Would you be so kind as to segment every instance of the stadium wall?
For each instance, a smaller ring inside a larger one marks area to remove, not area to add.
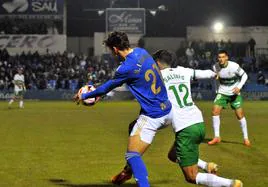
[[[212,27],[198,26],[189,26],[191,27],[187,27],[187,39],[189,40],[193,40],[214,41],[222,41],[220,40],[226,41],[230,40],[233,42],[243,42],[247,43],[252,37],[256,42],[256,48],[268,48],[268,27],[261,26],[249,27],[227,27],[223,28],[223,30],[219,32],[215,32]]]
[[[145,48],[150,52],[152,52],[159,49],[167,49],[175,52],[179,47],[181,42],[186,40],[184,39],[186,38],[168,37],[146,37],[144,38],[145,42]],[[67,40],[67,50],[79,54],[81,53],[91,55],[95,53],[93,53],[94,43],[94,38],[92,37],[68,37]],[[102,50],[97,50],[100,51],[104,51]]]

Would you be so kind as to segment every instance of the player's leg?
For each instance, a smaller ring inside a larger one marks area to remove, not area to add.
[[[202,161],[199,157],[197,165],[198,167],[199,168],[203,170],[208,173],[216,174],[218,170],[218,165],[213,162],[207,162],[203,160]],[[168,154],[168,158],[171,162],[178,163],[180,162],[177,160],[176,151],[175,142],[170,149],[170,150]]]
[[[132,174],[133,174],[131,169],[129,165],[126,162],[126,164],[121,172],[120,172],[116,175],[112,177],[112,183],[117,185],[121,185],[122,184],[128,180],[132,178]],[[129,136],[134,126],[137,122],[137,119],[136,119],[130,123],[129,126]]]
[[[239,95],[234,98],[234,99],[231,103],[231,107],[234,109],[235,113],[236,116],[240,124],[242,131],[244,140],[244,144],[247,146],[250,146],[251,145],[248,137],[247,123],[242,106],[243,101],[241,96]]]
[[[15,101],[18,94],[18,92],[16,90],[14,93],[14,96],[10,98],[12,99],[10,99],[8,105],[9,109],[14,101]]]
[[[221,111],[223,107],[219,105],[215,104],[212,109],[212,121],[214,133],[214,138],[210,141],[208,143],[209,145],[213,145],[219,143],[221,141],[220,134],[220,117]]]
[[[19,108],[24,108],[23,95],[23,91],[21,91],[20,90],[19,95],[18,97],[20,101],[19,102]]]
[[[130,166],[136,181],[139,187],[149,187],[150,185],[148,179],[148,173],[145,165],[141,157],[144,152],[146,151],[150,144],[145,142],[142,140],[141,139],[140,135],[134,135],[129,137],[128,146],[127,152],[125,157],[129,166]]]
[[[9,109],[10,108],[12,104],[15,100],[15,97],[13,97],[9,100],[8,105]]]
[[[148,148],[152,142],[157,131],[158,130],[162,128],[166,127],[167,122],[171,121],[172,117],[172,113],[171,111],[168,115],[158,118],[151,118],[147,116],[143,115],[140,115],[138,120],[137,121],[137,122],[133,128],[129,138],[128,149],[127,148],[126,159],[129,166],[130,166],[136,181],[139,187],[145,187],[149,186],[148,178],[148,174],[145,165],[142,160],[141,157]]]
[[[190,183],[197,184],[214,187],[242,187],[242,182],[238,180],[233,180],[220,177],[213,174],[203,173],[198,172],[198,166],[197,166],[199,154],[199,145],[203,140],[205,136],[205,127],[204,122],[200,124],[196,124],[186,128],[181,131],[176,133],[176,150],[177,160],[179,160],[179,164],[184,174],[186,181]]]
[[[209,145],[213,145],[219,143],[221,141],[220,134],[220,117],[221,111],[222,109],[227,107],[227,102],[228,104],[227,97],[221,94],[217,94],[216,98],[215,98],[213,107],[212,112],[212,119],[214,134],[214,138],[210,141],[208,143]]]
[[[145,187],[149,186],[148,175],[145,165],[143,162],[141,157],[143,154],[148,148],[152,142],[157,130],[161,128],[171,114],[170,112],[170,114],[163,117],[154,119],[147,116],[141,115],[139,117],[131,132],[129,139],[127,152],[126,155],[126,159],[129,166],[130,166],[136,181],[139,187]]]

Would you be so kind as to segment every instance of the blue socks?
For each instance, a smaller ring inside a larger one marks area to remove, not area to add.
[[[131,168],[133,172],[133,174],[138,185],[138,187],[150,187],[150,185],[148,179],[148,175],[145,164],[144,163],[141,158],[141,155],[137,152],[132,152],[128,151],[125,156],[126,156],[126,159]]]

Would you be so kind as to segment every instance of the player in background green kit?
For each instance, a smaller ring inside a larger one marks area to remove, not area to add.
[[[214,138],[208,142],[209,145],[213,145],[221,142],[220,133],[220,116],[222,109],[226,109],[229,103],[235,112],[235,114],[240,124],[242,130],[244,141],[244,146],[250,146],[251,144],[248,137],[247,122],[242,108],[243,100],[240,92],[243,86],[247,82],[248,77],[244,70],[236,63],[228,60],[228,53],[224,50],[218,51],[218,63],[213,67],[214,71],[218,73],[219,86],[217,90],[217,95],[214,101],[214,105],[212,111],[212,118],[214,133]]]
[[[23,103],[24,94],[26,90],[25,83],[25,79],[23,73],[23,68],[19,67],[17,71],[18,71],[17,75],[16,73],[13,80],[14,88],[14,97],[11,98],[8,104],[8,106],[10,109],[12,104],[15,100],[19,100],[19,108],[24,108],[24,101]]]

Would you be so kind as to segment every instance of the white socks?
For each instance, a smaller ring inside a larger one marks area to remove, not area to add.
[[[24,108],[24,104],[23,100],[20,100],[19,105],[20,108]],[[11,99],[8,104],[10,108],[11,105],[14,101],[14,99]]]
[[[214,136],[216,137],[220,137],[220,116],[212,116],[212,119],[214,131]]]
[[[207,168],[207,162],[204,161],[200,159],[198,159],[198,164],[197,164],[199,168],[203,169],[204,170],[208,169]]]
[[[248,139],[247,123],[246,119],[244,118],[246,117],[244,117],[240,120],[239,120],[243,135],[244,139]]]
[[[9,101],[9,105],[11,105],[14,101],[14,99],[12,99]]]
[[[25,108],[24,107],[22,99],[19,103],[19,107],[21,108]]]
[[[216,176],[216,175],[204,173],[198,173],[196,179],[196,184],[197,184],[213,187],[231,187],[233,180],[228,179]]]
[[[220,116],[212,116],[213,126],[214,132],[214,136],[216,137],[220,137]],[[246,120],[244,116],[240,121],[239,119],[239,121],[242,131],[244,139],[248,139],[247,121]]]

